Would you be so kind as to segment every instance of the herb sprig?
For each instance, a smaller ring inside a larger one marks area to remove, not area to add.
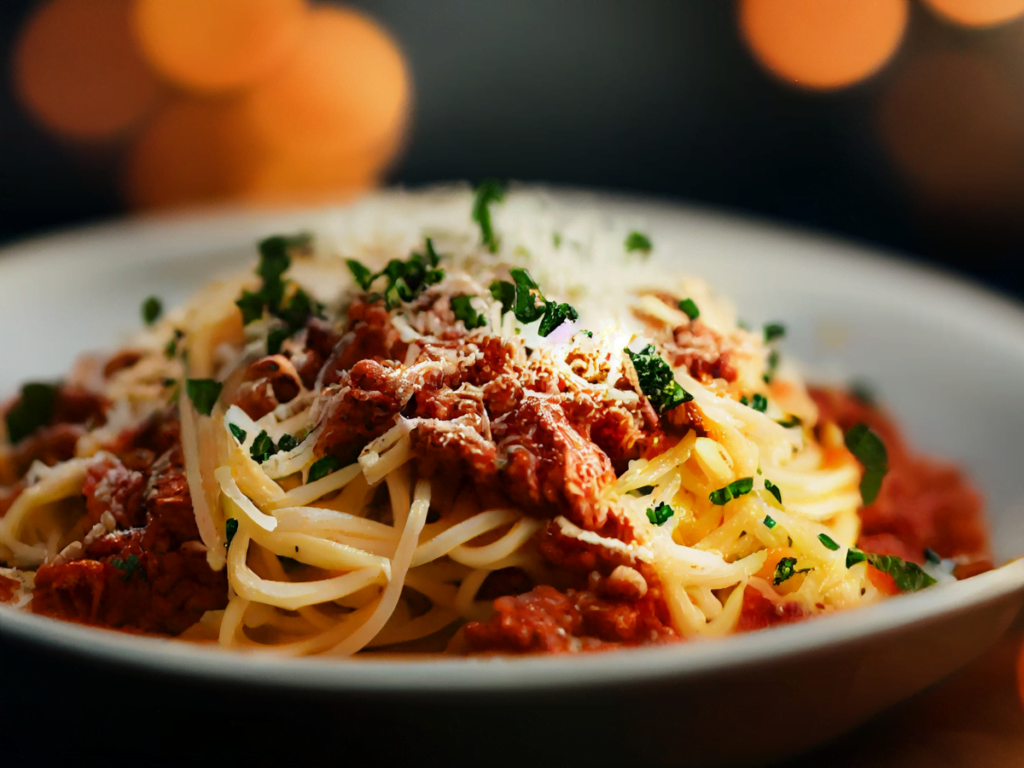
[[[540,291],[537,283],[525,268],[514,268],[509,271],[513,281],[493,281],[490,286],[490,292],[493,298],[502,304],[502,314],[512,311],[516,319],[527,324],[540,320],[537,333],[544,338],[565,322],[578,319],[578,312],[572,305],[547,300]]]
[[[674,515],[674,509],[668,503],[662,502],[655,507],[646,509],[646,514],[651,523],[655,525],[661,526],[670,518]]]
[[[883,480],[888,470],[887,450],[881,438],[864,423],[859,423],[847,431],[844,440],[846,446],[862,465],[864,469],[860,484],[860,489],[864,505],[871,505],[877,497]]]
[[[481,232],[481,242],[492,254],[498,251],[498,240],[493,229],[490,206],[493,203],[499,203],[504,200],[506,189],[502,183],[493,179],[486,179],[476,188],[471,214],[472,220],[479,225]]]
[[[879,570],[891,576],[899,589],[903,592],[914,592],[935,584],[936,580],[925,572],[921,567],[914,563],[905,561],[896,556],[867,553],[852,547],[847,552],[846,563],[847,569],[858,563],[866,561]]]
[[[739,479],[722,488],[713,491],[709,494],[709,498],[713,504],[720,506],[727,504],[730,501],[738,498],[751,492],[753,488],[753,477],[748,477]]]
[[[346,263],[358,285],[365,291],[369,291],[379,278],[386,277],[387,281],[383,292],[372,292],[369,297],[372,302],[383,298],[386,309],[390,310],[405,302],[413,301],[429,286],[441,282],[445,275],[444,270],[437,267],[440,259],[434,248],[432,240],[426,237],[424,254],[414,253],[405,261],[393,258],[380,272],[374,273],[361,263],[349,258]]]
[[[658,354],[654,346],[649,344],[640,353],[635,353],[628,349],[624,350],[629,357],[635,369],[641,390],[659,413],[664,413],[693,400],[693,396],[678,384],[670,367]]]

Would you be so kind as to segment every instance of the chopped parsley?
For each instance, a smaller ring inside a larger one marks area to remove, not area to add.
[[[925,558],[926,562],[937,565],[941,563],[941,558],[936,551],[929,547],[930,548],[925,548],[923,553]]]
[[[229,422],[229,429],[232,434],[240,444],[244,444],[248,433],[235,424]]]
[[[637,231],[631,231],[625,240],[624,245],[627,252],[641,251],[645,254],[649,254],[653,247],[650,239],[645,235]]]
[[[764,326],[764,337],[766,342],[770,343],[785,336],[786,332],[785,326],[779,323],[769,323]]]
[[[5,418],[9,438],[12,444],[19,442],[40,427],[49,423],[52,417],[57,393],[57,386],[49,383],[33,382],[23,385],[18,401],[7,411]]]
[[[661,502],[656,507],[646,509],[646,515],[652,524],[660,526],[664,524],[668,519],[674,515],[674,509],[667,503]]]
[[[150,296],[142,303],[141,310],[142,317],[146,325],[153,325],[162,314],[163,308],[161,300],[155,296]]]
[[[174,329],[173,333],[173,337],[168,343],[165,348],[165,356],[170,359],[174,357],[177,353],[178,346],[178,342],[184,337],[184,333],[178,329]]]
[[[277,443],[277,450],[280,452],[288,452],[293,450],[298,447],[300,441],[290,434],[284,434]]]
[[[491,217],[490,204],[502,202],[505,196],[505,186],[497,180],[487,178],[476,188],[471,214],[472,220],[479,225],[481,232],[481,242],[492,254],[498,251],[498,241],[493,229]]]
[[[238,520],[234,518],[228,518],[225,523],[225,548],[229,547],[238,529]]]
[[[758,393],[753,395],[749,404],[751,408],[759,412],[764,413],[767,407],[768,402],[766,397]]]
[[[798,416],[790,415],[788,419],[776,422],[781,426],[788,428],[802,425],[802,421]]]
[[[822,533],[817,537],[824,547],[831,551],[837,551],[841,546],[826,534]]]
[[[593,332],[589,330],[582,330],[577,332],[579,333],[577,334],[583,335],[589,338],[593,338]]]
[[[111,559],[110,565],[123,572],[121,578],[125,581],[129,580],[134,573],[138,570],[144,581],[146,577],[145,571],[139,571],[141,564],[138,554],[131,553],[126,559],[116,558]]]
[[[639,353],[633,353],[628,348],[624,350],[631,360],[635,370],[641,390],[659,413],[664,413],[693,400],[693,396],[680,386],[675,379],[670,367],[657,353],[653,345],[649,345]]]
[[[766,478],[764,482],[765,489],[774,496],[780,505],[782,504],[782,498],[781,491],[778,486]]]
[[[874,567],[891,576],[899,589],[903,592],[914,592],[935,584],[936,580],[923,571],[920,566],[903,560],[895,556],[866,553],[858,549],[851,547],[848,551],[846,559],[847,568],[866,560]]]
[[[709,498],[713,504],[720,506],[749,493],[753,488],[753,477],[749,477],[739,479],[722,488],[716,490],[709,494]]]
[[[700,314],[699,308],[691,298],[685,298],[679,302],[678,306],[688,317],[692,321],[698,318]]]
[[[798,573],[807,573],[811,569],[794,569],[798,559],[791,557],[783,557],[777,565],[774,574],[772,583],[777,586]]]
[[[770,530],[777,526],[777,522],[770,516],[766,515],[763,520],[763,524]]]
[[[273,440],[264,429],[256,436],[250,449],[250,456],[258,463],[262,464],[274,454],[278,451]]]
[[[568,304],[546,300],[535,281],[527,270],[522,268],[512,268],[509,273],[514,282],[502,281],[494,281],[490,286],[490,292],[493,298],[501,303],[503,314],[511,310],[516,319],[524,324],[528,324],[540,319],[538,334],[544,338],[565,322],[578,319],[578,314],[575,308]]]
[[[844,440],[846,446],[862,465],[865,469],[860,484],[860,489],[864,505],[869,505],[874,502],[877,497],[882,481],[888,470],[887,453],[885,446],[881,439],[865,423],[859,423],[851,428],[846,434]]]
[[[451,308],[455,315],[456,319],[461,320],[467,330],[472,330],[483,326],[487,324],[485,317],[471,306],[471,297],[466,295],[452,296],[450,302]]]
[[[338,459],[332,456],[326,456],[313,463],[308,474],[307,482],[312,483],[330,474],[340,468],[341,463]]]
[[[212,379],[186,379],[186,393],[198,412],[203,415],[209,416],[222,390],[222,384]]]
[[[346,263],[355,280],[364,291],[368,291],[379,278],[386,277],[387,281],[382,293],[374,292],[370,294],[369,299],[375,301],[383,298],[386,309],[391,310],[403,302],[409,302],[415,299],[429,286],[439,283],[445,276],[444,270],[437,268],[440,258],[434,249],[431,238],[425,238],[425,254],[414,253],[405,261],[393,258],[379,273],[373,273],[361,263],[350,259]]]
[[[256,272],[262,279],[261,287],[255,292],[244,290],[241,297],[235,302],[241,313],[244,326],[262,318],[265,311],[285,322],[291,335],[303,327],[311,315],[321,315],[323,306],[312,300],[307,293],[283,276],[291,265],[290,251],[308,248],[311,242],[310,235],[303,233],[290,236],[276,235],[265,239],[259,243],[260,260]],[[278,345],[285,337],[278,336],[275,341]]]
[[[767,360],[767,368],[766,372],[762,377],[765,383],[770,384],[773,379],[779,364],[780,358],[778,351],[773,348],[769,353]]]

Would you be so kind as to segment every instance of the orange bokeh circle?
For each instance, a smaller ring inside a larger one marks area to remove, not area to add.
[[[991,60],[970,53],[949,51],[920,56],[899,73],[879,103],[878,123],[882,141],[900,171],[930,200],[966,208],[994,210],[1006,206],[1014,206],[1024,190],[1024,145],[1019,138],[1024,134],[1024,103],[1012,84]]]
[[[14,55],[13,67],[15,87],[21,101],[37,120],[51,130],[79,139],[90,140],[108,139],[125,131],[154,107],[163,91],[160,83],[145,65],[131,31],[129,0],[52,0],[39,6],[23,28]]]
[[[1024,0],[924,0],[925,4],[950,21],[967,26],[978,27],[994,26],[1005,23],[1024,15]]]
[[[897,49],[907,24],[909,12],[907,0],[741,0],[738,10],[741,31],[752,52],[763,66],[781,79],[812,89],[832,89],[849,85],[868,77],[882,67]]]
[[[145,55],[159,73],[179,86],[204,92],[226,91],[253,84],[269,75],[293,55],[303,35],[307,16],[306,0],[136,0],[134,25]]]
[[[297,51],[282,68],[245,96],[245,107],[256,131],[267,145],[290,154],[329,157],[362,155],[373,151],[402,131],[409,110],[411,86],[405,61],[395,41],[370,18],[353,10],[321,5],[310,12],[304,37]]]

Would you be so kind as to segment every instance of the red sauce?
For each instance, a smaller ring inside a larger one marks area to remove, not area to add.
[[[11,601],[19,586],[19,581],[15,579],[2,575],[0,575],[0,602],[6,602]]]

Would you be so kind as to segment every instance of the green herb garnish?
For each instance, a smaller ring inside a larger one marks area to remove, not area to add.
[[[238,529],[238,520],[234,518],[228,518],[225,523],[225,548],[229,547]]]
[[[298,447],[299,441],[293,436],[289,434],[284,434],[277,443],[277,450],[280,452],[289,452]]]
[[[235,302],[241,313],[244,326],[260,319],[266,311],[284,321],[292,334],[303,327],[311,315],[321,315],[323,307],[311,299],[307,293],[282,277],[291,265],[290,252],[295,249],[307,248],[311,242],[311,237],[305,233],[291,236],[276,235],[265,239],[259,243],[260,260],[256,272],[262,279],[261,287],[255,292],[244,290],[241,297]]]
[[[373,273],[361,263],[350,259],[346,263],[354,278],[364,291],[369,291],[378,278],[386,277],[387,281],[382,293],[372,292],[369,297],[372,302],[383,298],[386,308],[390,310],[396,307],[402,302],[409,302],[415,299],[429,286],[439,283],[444,277],[444,270],[436,268],[440,258],[434,249],[431,238],[425,238],[425,254],[414,253],[405,262],[394,258],[378,273]]]
[[[936,565],[941,564],[941,557],[934,549],[930,548],[925,548],[923,553],[925,558],[926,562]]]
[[[899,589],[903,592],[914,592],[935,584],[936,580],[923,571],[920,566],[903,560],[895,556],[866,553],[858,549],[851,547],[848,551],[846,559],[847,568],[866,560],[873,566],[891,576]]]
[[[153,325],[161,315],[163,309],[161,300],[155,296],[150,296],[142,303],[141,310],[142,317],[146,325]]]
[[[780,358],[778,351],[772,348],[767,359],[767,368],[766,372],[762,377],[766,384],[771,384],[779,364]]]
[[[114,558],[110,560],[110,565],[122,571],[122,580],[127,581],[135,572],[139,570],[141,564],[138,555],[133,553],[123,560],[120,558]],[[144,571],[139,571],[143,579],[146,580],[146,575]]]
[[[767,516],[763,519],[763,523],[768,529],[772,529],[776,527],[777,523],[771,516]]]
[[[540,293],[538,285],[526,269],[514,268],[509,271],[514,282],[502,281],[493,281],[490,287],[492,297],[501,302],[503,314],[511,310],[517,320],[525,324],[531,323],[539,319],[538,334],[544,338],[568,320],[578,320],[578,314],[575,308],[568,304],[549,301]]]
[[[262,464],[274,454],[278,451],[273,440],[264,429],[258,435],[254,440],[250,450],[250,456],[258,463]]]
[[[764,340],[769,343],[785,336],[786,330],[785,326],[779,323],[769,323],[764,326]]]
[[[826,534],[822,533],[817,537],[822,544],[824,546],[831,551],[837,551],[841,546]]]
[[[567,321],[574,321],[578,319],[578,314],[575,308],[568,304],[549,301],[545,303],[545,312],[538,329],[538,334],[543,337],[547,336]]]
[[[18,443],[38,428],[47,425],[52,418],[58,387],[53,384],[37,382],[23,384],[18,401],[8,410],[5,417],[8,435],[12,444]]]
[[[758,393],[754,393],[750,402],[750,407],[759,412],[764,413],[767,407],[768,402],[766,397]]]
[[[165,355],[168,359],[172,358],[177,354],[178,342],[184,337],[184,333],[178,329],[174,329],[173,333],[173,337],[168,343],[165,348]]]
[[[248,433],[235,424],[229,422],[229,429],[233,436],[235,437],[239,444],[243,444],[245,441]]]
[[[664,524],[668,519],[674,515],[674,509],[667,503],[661,502],[656,507],[646,509],[646,515],[652,524],[660,526]]]
[[[471,302],[471,297],[466,295],[450,297],[450,305],[455,315],[456,319],[461,320],[467,330],[471,330],[485,326],[487,322],[484,316],[472,307]]]
[[[476,189],[471,214],[472,220],[479,225],[481,232],[481,244],[487,247],[492,254],[498,250],[498,241],[493,230],[490,207],[491,203],[499,203],[503,201],[506,191],[504,185],[493,179],[486,179]]]
[[[866,405],[873,406],[877,400],[876,394],[872,385],[864,381],[854,381],[849,386],[849,391],[852,396],[860,402]]]
[[[652,249],[652,242],[647,236],[637,231],[631,231],[625,240],[624,245],[627,252],[639,251],[648,254]]]
[[[793,427],[802,425],[802,420],[796,416],[790,415],[788,419],[776,422],[780,425],[786,428],[790,428]]]
[[[859,423],[851,428],[846,434],[844,440],[846,446],[862,465],[865,469],[860,484],[860,489],[864,505],[869,505],[875,501],[879,492],[882,481],[888,470],[887,457],[887,452],[883,441],[865,423]]]
[[[783,557],[776,566],[773,579],[773,585],[778,585],[799,573],[807,573],[811,569],[795,569],[797,559],[792,557]]]
[[[766,490],[774,496],[780,505],[782,504],[782,498],[781,491],[779,487],[766,478],[764,484]]]
[[[202,415],[209,416],[222,390],[222,384],[212,379],[186,379],[186,393],[196,409]]]
[[[312,483],[330,474],[340,468],[341,464],[339,460],[332,456],[326,456],[313,463],[308,474],[307,483]]]
[[[664,413],[693,400],[693,396],[677,383],[670,367],[658,354],[653,345],[649,345],[639,353],[633,353],[628,348],[624,350],[629,357],[636,371],[641,390],[659,413]]]
[[[685,298],[679,302],[679,309],[683,311],[688,317],[692,321],[698,318],[700,314],[699,308],[691,298]]]
[[[749,477],[739,479],[722,488],[715,490],[708,495],[713,504],[721,506],[736,498],[750,493],[753,487],[753,477]]]

